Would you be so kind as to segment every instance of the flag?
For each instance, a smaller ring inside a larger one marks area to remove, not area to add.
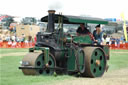
[[[124,18],[124,13],[122,13],[121,16],[124,22],[123,27],[124,32],[125,40],[128,41],[127,36],[126,25],[125,16]]]

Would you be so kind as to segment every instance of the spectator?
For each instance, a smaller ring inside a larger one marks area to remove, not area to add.
[[[120,45],[120,40],[118,36],[116,39],[117,46],[119,49]]]
[[[34,43],[38,42],[37,41],[37,37],[35,35],[34,39]]]
[[[13,35],[11,36],[12,40],[12,41],[16,41],[16,39],[15,35]]]
[[[29,47],[30,46],[32,46],[32,42],[33,42],[32,36],[28,36]]]
[[[110,45],[110,38],[109,35],[106,39],[106,45]]]
[[[2,42],[2,38],[0,34],[0,42]]]
[[[8,35],[5,37],[6,41],[10,41],[11,39],[10,35]]]
[[[125,43],[124,42],[124,36],[122,35],[120,39],[121,44]]]
[[[12,45],[12,41],[10,41],[12,40],[8,41],[8,47],[11,47]]]
[[[28,36],[28,42],[32,42],[32,36]]]
[[[24,42],[25,41],[25,37],[24,34],[21,38],[21,42]]]
[[[107,34],[105,32],[103,35],[103,39],[106,40],[107,36]]]
[[[13,43],[12,41],[12,47],[15,48],[17,43],[15,40]]]
[[[16,38],[16,42],[20,42],[20,39],[17,35]]]
[[[110,40],[111,42],[111,44],[115,45],[115,38],[111,36]]]

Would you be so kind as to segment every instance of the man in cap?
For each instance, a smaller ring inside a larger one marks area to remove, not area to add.
[[[80,28],[79,26],[77,30],[76,29],[77,36],[89,35],[92,41],[93,40],[94,40],[93,34],[83,25],[85,24],[80,24]]]
[[[85,35],[90,33],[88,29],[83,25],[85,24],[80,24],[80,28],[79,26],[78,29],[76,31],[78,36],[83,35]]]

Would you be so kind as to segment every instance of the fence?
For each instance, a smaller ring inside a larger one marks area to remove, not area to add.
[[[27,43],[25,42],[12,42],[14,43],[8,42],[0,42],[0,48],[30,48],[35,46],[35,42],[30,42],[32,43],[28,42]],[[124,49],[128,50],[128,43],[124,43],[126,44],[118,44],[120,45],[113,44],[109,46],[111,50],[112,49]]]
[[[35,43],[33,42],[26,42],[28,43],[24,42],[0,42],[0,48],[30,48],[35,46]]]
[[[120,44],[118,45],[114,44],[110,45],[110,48],[113,49],[119,49],[128,50],[128,43],[124,43],[126,44]]]

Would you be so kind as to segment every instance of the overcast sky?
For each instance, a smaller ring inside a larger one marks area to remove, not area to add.
[[[27,16],[28,17],[36,17],[40,18],[46,15],[49,8],[50,9],[55,9],[56,11],[56,13],[62,12],[63,14],[70,15],[87,15],[95,17],[104,18],[116,18],[120,19],[120,14],[123,12],[125,16],[125,17],[128,21],[128,0],[0,0],[0,14],[8,14],[14,16],[23,17]]]

